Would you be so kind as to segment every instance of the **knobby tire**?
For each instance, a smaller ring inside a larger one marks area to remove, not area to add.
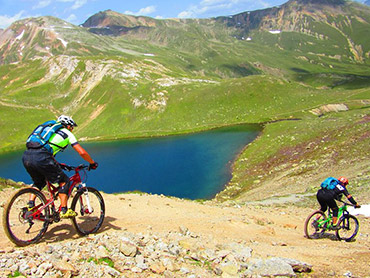
[[[50,214],[49,207],[44,208],[40,215],[33,217],[31,214],[36,211],[36,209],[46,204],[46,199],[43,193],[38,190],[39,189],[28,187],[30,188],[23,188],[15,192],[4,207],[3,214],[3,222],[2,222],[5,233],[12,242],[19,246],[26,246],[38,242],[46,232],[48,227]],[[35,210],[27,210],[27,204],[31,194],[36,195],[35,204]]]
[[[92,233],[96,233],[102,225],[104,220],[105,214],[105,204],[102,196],[99,191],[94,188],[90,187],[80,189],[73,198],[71,206],[71,209],[77,213],[77,216],[72,219],[72,222],[79,235],[84,236]],[[86,189],[90,203],[93,210],[90,214],[88,211],[88,208],[86,200]]]
[[[341,217],[338,223],[340,229],[336,231],[336,235],[339,240],[344,240],[348,242],[352,241],[355,237],[357,234],[359,230],[359,222],[357,218],[355,216],[347,214]]]
[[[305,234],[308,239],[315,239],[319,238],[325,233],[326,229],[326,224],[322,227],[316,227],[315,225],[315,221],[318,217],[321,220],[326,220],[327,217],[326,217],[325,213],[319,210],[310,214],[307,218],[304,225],[304,230]]]

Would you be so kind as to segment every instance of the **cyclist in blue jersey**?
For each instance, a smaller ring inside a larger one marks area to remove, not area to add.
[[[332,209],[333,215],[333,224],[332,222],[333,228],[331,229],[335,230],[340,228],[336,226],[338,218],[338,213],[339,209],[337,204],[335,200],[340,200],[344,194],[350,202],[357,208],[361,207],[348,192],[347,188],[346,188],[349,182],[346,177],[338,177],[338,183],[334,189],[328,189],[322,188],[318,190],[317,195],[317,199],[321,207],[320,210],[324,212],[326,211],[328,207]]]

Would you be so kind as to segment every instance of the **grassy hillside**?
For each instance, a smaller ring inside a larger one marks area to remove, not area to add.
[[[370,152],[369,146],[370,142],[370,115],[369,101],[366,108],[350,110],[345,112],[329,113],[321,117],[305,115],[299,120],[277,122],[266,125],[262,135],[245,149],[235,164],[233,178],[225,191],[220,193],[216,198],[223,200],[238,196],[243,200],[263,199],[273,196],[282,196],[294,193],[315,193],[322,180],[329,176],[347,176],[350,180],[350,191],[364,201],[370,201],[370,187],[369,183],[370,177],[368,156]],[[356,105],[357,101],[351,102],[346,102],[349,106]],[[251,190],[259,187],[259,190]],[[249,193],[243,194],[246,190]]]
[[[111,25],[91,29],[72,25],[51,17],[24,20],[16,23],[2,33],[0,40],[0,153],[22,148],[28,135],[37,124],[64,113],[72,115],[79,125],[76,135],[83,140],[108,140],[141,136],[156,136],[189,132],[242,123],[257,123],[265,125],[262,135],[242,153],[235,164],[234,175],[229,187],[217,197],[221,200],[242,195],[245,190],[254,195],[253,188],[265,186],[274,181],[289,192],[294,182],[298,184],[292,192],[309,190],[304,180],[315,182],[332,171],[355,176],[359,172],[368,177],[368,170],[362,170],[369,154],[368,120],[370,97],[369,53],[370,45],[368,35],[370,17],[368,8],[360,9],[357,4],[349,4],[339,11],[337,7],[318,14],[310,14],[305,8],[297,9],[297,1],[289,1],[295,5],[226,18],[195,20],[159,20],[144,18],[126,17],[115,13],[111,23],[115,25],[130,21],[123,33],[106,35],[99,33]],[[331,104],[344,105],[348,111],[332,112],[324,107]],[[260,20],[253,25],[246,25],[251,18]],[[105,25],[110,23],[109,14],[104,19]],[[90,21],[100,25],[99,17]],[[339,159],[328,159],[329,154]],[[281,16],[273,19],[274,13]]]

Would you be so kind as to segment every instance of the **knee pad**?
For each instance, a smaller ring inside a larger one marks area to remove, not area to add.
[[[59,187],[58,192],[64,194],[68,194],[70,185],[69,181],[68,183],[67,181],[64,185]]]

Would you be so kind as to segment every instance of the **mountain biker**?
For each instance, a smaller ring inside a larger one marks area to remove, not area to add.
[[[77,125],[70,116],[60,115],[57,120],[57,123],[61,123],[62,127],[52,134],[48,142],[48,148],[36,142],[28,141],[26,145],[27,149],[24,153],[22,158],[23,164],[33,181],[33,186],[41,190],[46,184],[46,179],[53,184],[58,183],[59,187],[58,191],[61,204],[60,218],[72,218],[76,216],[76,213],[72,210],[67,208],[68,195],[69,185],[70,185],[68,176],[63,172],[62,167],[55,159],[55,155],[60,151],[64,149],[69,145],[73,147],[83,159],[90,163],[90,169],[95,169],[99,166],[81,146],[72,132]],[[31,195],[28,204],[28,208],[32,208],[35,204],[34,201],[36,197],[35,195]]]
[[[339,209],[335,200],[341,200],[343,193],[351,203],[357,208],[361,207],[348,192],[346,187],[349,183],[347,177],[338,177],[338,183],[334,189],[329,189],[323,188],[319,189],[316,196],[319,203],[321,207],[320,209],[323,213],[326,211],[328,206],[332,210],[333,214],[333,218],[332,229],[336,231],[339,227],[336,226],[338,218],[338,211]]]

